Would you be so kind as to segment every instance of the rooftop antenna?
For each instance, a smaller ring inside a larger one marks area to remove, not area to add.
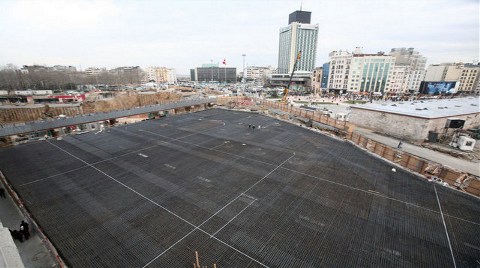
[[[302,11],[302,5],[303,3],[301,1],[300,11]]]

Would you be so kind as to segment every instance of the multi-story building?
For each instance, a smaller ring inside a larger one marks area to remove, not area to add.
[[[426,81],[443,81],[444,79],[444,74],[446,71],[447,66],[445,65],[429,65],[426,71],[426,73],[424,79]]]
[[[42,72],[44,72],[49,71],[51,67],[49,67],[42,65],[22,65],[24,66],[20,69],[22,73]]]
[[[406,80],[406,90],[411,93],[415,92],[419,92],[418,91],[420,87],[420,83],[425,80],[425,78],[426,70],[412,70],[410,67],[409,70],[405,73],[407,73]]]
[[[144,69],[145,75],[145,82],[153,81],[159,83],[164,83],[173,84],[177,83],[176,70],[172,68],[162,67],[148,67]]]
[[[357,93],[368,92],[378,95],[382,95],[387,92],[391,91],[400,93],[409,90],[409,84],[418,83],[419,75],[411,70],[417,66],[422,66],[419,59],[414,60],[408,59],[396,67],[396,57],[392,55],[387,55],[383,52],[379,52],[375,54],[366,54],[362,52],[362,48],[358,47],[353,52],[343,51],[334,51],[329,54],[330,60],[328,67],[328,89],[346,93],[347,92]],[[415,77],[410,77],[410,75],[418,75]]]
[[[144,69],[144,73],[145,77],[144,82],[153,82],[151,81],[157,82],[156,69],[158,67],[148,67]]]
[[[190,70],[191,78],[192,81],[207,82],[223,82],[234,83],[236,80],[236,68],[232,67],[218,67],[218,64],[203,64],[202,67],[198,67]]]
[[[289,25],[280,29],[279,40],[278,72],[280,74],[288,74],[292,72],[297,55],[301,50],[301,57],[297,64],[295,71],[312,72],[315,66],[316,52],[318,36],[318,24],[310,24],[311,12],[303,11],[295,11],[289,15]]]
[[[329,53],[330,61],[329,65],[328,88],[337,91],[347,91],[348,87],[348,83],[350,71],[350,67],[353,57],[353,53],[346,51],[341,50],[339,51],[333,51]]]
[[[273,73],[274,73],[275,69],[270,66],[266,67],[248,66],[250,67],[246,67],[246,79],[251,80],[263,80],[265,79]]]
[[[461,75],[464,68],[464,64],[462,63],[458,63],[447,67],[442,81],[459,81]]]
[[[424,81],[431,82],[438,82],[442,81],[449,82],[456,82],[455,87],[455,91],[464,92],[476,92],[479,83],[478,81],[479,79],[480,65],[471,64],[455,63],[440,63],[442,64],[429,65],[426,72],[425,76]]]
[[[418,52],[413,49],[415,48],[391,48],[390,55],[395,57],[395,65],[398,66],[402,65],[407,67],[404,73],[404,88],[406,91],[413,92],[418,91],[420,86],[421,81],[424,81],[426,63],[427,59]]]
[[[293,71],[295,71],[292,78],[292,83],[289,87],[294,90],[302,90],[307,91],[311,89],[311,78],[312,72],[315,67],[316,52],[318,36],[318,24],[310,24],[311,18],[311,12],[303,11],[299,10],[294,12],[289,15],[289,26],[280,28],[279,37],[279,45],[278,68],[276,74],[272,74],[269,80],[270,85],[275,86],[287,86]],[[297,57],[300,53],[300,58]]]
[[[406,65],[395,65],[392,69],[388,82],[388,86],[387,91],[393,93],[404,93],[408,91],[407,87],[407,83],[409,75],[410,70],[410,66]]]
[[[144,77],[142,69],[138,66],[125,66],[123,67],[118,67],[114,69],[109,70],[110,73],[121,76],[124,82],[134,84],[140,83],[143,79]]]
[[[321,86],[322,90],[327,89],[328,87],[329,71],[330,67],[330,63],[329,62],[322,64],[322,71]]]
[[[90,68],[85,69],[85,74],[90,77],[99,75],[100,74],[104,72],[107,72],[106,68],[88,67]]]
[[[321,88],[321,83],[323,74],[322,67],[318,67],[316,68],[315,68],[312,74],[312,79],[311,77],[312,83],[312,88],[314,92],[314,94],[320,93],[322,91]]]
[[[109,72],[114,73],[135,73],[133,74],[140,73],[142,71],[140,67],[138,66],[126,66],[122,67],[119,67],[112,69],[109,70]]]
[[[346,69],[347,73],[347,91],[354,92],[369,92],[374,94],[381,95],[388,91],[389,81],[392,70],[395,64],[395,57],[389,55],[385,55],[382,51],[376,54],[361,54],[353,53],[353,56],[351,60],[351,67]]]
[[[477,95],[480,94],[480,77],[477,81],[476,88],[475,86],[474,93],[476,93]]]
[[[467,93],[475,92],[477,88],[480,83],[480,65],[478,64],[465,64],[463,69],[462,70],[459,80],[459,84],[457,86],[457,90],[460,92],[469,92]]]
[[[70,66],[58,65],[54,65],[52,68],[53,71],[64,72],[69,73],[76,72],[77,70],[75,66]]]
[[[311,88],[311,76],[312,72],[296,71],[293,75],[291,79],[290,90],[305,91],[309,91]],[[291,74],[272,74],[270,80],[269,78],[269,82],[270,86],[281,86],[286,87],[288,84],[290,80]]]
[[[23,65],[23,67],[19,70],[23,73],[40,72],[61,72],[70,73],[75,72],[77,71],[76,67],[72,66],[57,65],[51,66],[53,67],[42,65]]]
[[[176,84],[177,82],[176,70],[172,68],[168,68],[167,71],[167,81],[165,81],[169,84]]]
[[[443,63],[441,64],[429,65],[426,71],[424,81],[458,81],[464,67],[464,63]]]

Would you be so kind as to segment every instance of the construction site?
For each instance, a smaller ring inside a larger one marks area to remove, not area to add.
[[[344,132],[346,136],[318,133],[310,128],[257,113],[222,109],[208,109],[203,111],[188,113],[109,128],[99,133],[92,132],[33,142],[0,149],[2,181],[38,231],[50,245],[59,266],[82,267],[216,267],[476,267],[480,265],[480,206],[475,179],[463,192],[426,179],[422,175],[430,169],[425,161],[405,155],[399,159],[396,151],[372,143],[349,131],[350,125],[346,122],[331,121],[308,111],[299,111],[301,117],[330,125]],[[453,184],[459,175],[437,166],[432,172]],[[270,113],[281,119],[296,111],[279,105],[270,108]]]

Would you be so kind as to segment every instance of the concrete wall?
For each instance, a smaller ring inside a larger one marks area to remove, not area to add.
[[[0,123],[20,122],[38,120],[46,117],[44,113],[47,111],[46,107],[32,108],[21,107],[17,107],[8,109],[0,109]],[[48,112],[51,116],[55,117],[61,115],[73,116],[83,114],[82,106],[71,106],[69,107],[49,107]]]
[[[0,221],[0,267],[12,267],[23,268],[24,266],[17,247],[11,236],[9,229],[3,226]]]
[[[429,120],[425,119],[387,113],[375,111],[352,108],[349,117],[349,121],[355,125],[382,133],[390,136],[415,142],[419,142],[428,137]]]
[[[443,78],[444,71],[445,73],[446,66],[445,66],[432,65],[428,66],[425,76],[425,81],[442,81],[444,77]]]
[[[463,129],[467,129],[474,128],[480,126],[480,113],[475,114],[451,117],[452,118],[456,118],[465,120],[465,124]],[[428,128],[432,131],[440,132],[441,133],[444,129],[446,122],[448,118],[436,118],[438,119],[434,119],[430,120]]]
[[[463,68],[463,66],[448,66],[446,71],[444,80],[447,81],[458,81],[461,75]]]
[[[417,143],[421,142],[428,137],[428,132],[433,131],[443,133],[447,118],[442,118],[430,119],[400,115],[375,111],[361,109],[357,109],[352,107],[352,111],[349,117],[350,122],[360,127],[376,131],[383,134]],[[451,117],[466,120],[464,129],[476,127],[480,125],[480,113],[475,114]]]

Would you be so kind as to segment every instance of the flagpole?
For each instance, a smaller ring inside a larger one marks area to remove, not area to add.
[[[225,57],[222,63],[224,64],[224,72],[225,84],[227,84],[226,75],[226,60]]]

